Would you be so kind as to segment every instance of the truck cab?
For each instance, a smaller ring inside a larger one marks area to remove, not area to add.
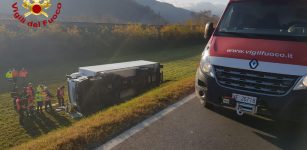
[[[196,76],[196,94],[201,100],[202,104],[208,107],[213,107],[218,106],[230,108],[236,111],[238,115],[248,114],[264,116],[272,118],[298,120],[304,119],[307,108],[307,38],[307,1],[296,0],[292,1],[280,0],[231,0],[215,29],[210,22],[206,27],[205,37],[209,38],[206,46],[202,55],[201,61]]]

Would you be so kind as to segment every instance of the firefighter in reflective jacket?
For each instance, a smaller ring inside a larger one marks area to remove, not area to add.
[[[11,70],[7,72],[5,76],[8,81],[12,82],[13,80],[13,75]]]
[[[19,121],[20,125],[23,125],[24,115],[24,111],[25,107],[22,101],[18,96],[16,99],[16,105],[19,116]]]
[[[37,91],[35,96],[35,100],[37,104],[37,112],[41,112],[42,114],[43,109],[42,111],[43,104],[43,100],[42,93]]]

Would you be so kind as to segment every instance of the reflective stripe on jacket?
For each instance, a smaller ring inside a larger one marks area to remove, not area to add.
[[[43,100],[43,98],[41,94],[39,93],[38,92],[35,96],[35,101],[38,102],[42,102]]]

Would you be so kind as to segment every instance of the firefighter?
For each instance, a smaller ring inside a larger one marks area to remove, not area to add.
[[[44,93],[43,91],[44,95],[45,103],[45,110],[47,111],[48,106],[51,111],[53,110],[52,106],[52,102],[51,101],[52,97],[54,97],[48,89],[46,86],[44,89]]]
[[[42,93],[37,91],[35,95],[35,100],[37,105],[36,109],[37,108],[36,110],[38,110],[36,111],[42,113],[43,101]]]
[[[24,125],[24,111],[25,107],[22,101],[23,100],[18,97],[16,97],[16,103],[17,109],[19,116],[19,121],[20,125]]]
[[[28,109],[27,107],[30,116],[33,116],[34,114],[35,105],[34,102],[34,97],[35,93],[33,88],[32,83],[29,83],[26,89],[27,96],[28,100]]]
[[[5,75],[6,79],[10,82],[14,81],[13,80],[13,77],[12,70],[9,70]]]
[[[12,72],[12,77],[14,84],[17,84],[17,79],[19,75],[19,72],[17,70],[13,69]]]
[[[58,88],[57,91],[58,104],[60,107],[64,107],[65,105],[64,104],[64,100],[65,92],[64,94],[65,86],[62,86]]]

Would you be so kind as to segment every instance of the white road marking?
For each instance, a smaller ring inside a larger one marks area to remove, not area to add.
[[[186,97],[182,100],[172,105],[160,112],[142,122],[128,130],[124,132],[118,136],[101,146],[96,149],[97,150],[110,150],[118,145],[128,139],[132,136],[141,131],[152,124],[159,120],[173,111],[177,109],[188,102],[195,98],[196,96],[197,95],[193,94]]]

